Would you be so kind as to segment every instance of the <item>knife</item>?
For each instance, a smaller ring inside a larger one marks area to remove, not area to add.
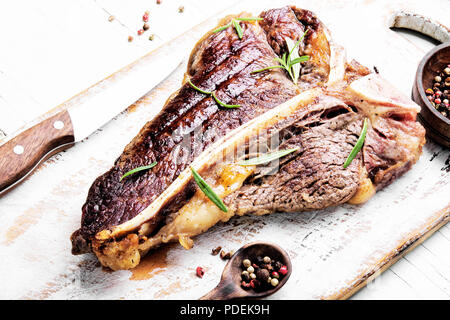
[[[184,52],[176,48],[169,43],[151,52],[99,82],[57,107],[43,120],[0,142],[0,195],[4,194],[23,180],[41,163],[53,155],[72,146],[88,136],[126,108],[143,96],[173,72],[183,60]]]

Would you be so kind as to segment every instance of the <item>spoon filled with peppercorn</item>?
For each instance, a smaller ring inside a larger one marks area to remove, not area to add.
[[[281,248],[274,244],[263,242],[254,242],[246,245],[240,248],[231,258],[225,267],[219,284],[210,292],[199,299],[204,300],[224,300],[242,298],[258,298],[267,296],[276,292],[285,284],[291,274],[292,268],[291,262],[287,253]]]

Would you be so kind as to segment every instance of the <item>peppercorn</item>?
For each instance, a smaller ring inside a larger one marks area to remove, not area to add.
[[[149,40],[152,41],[154,40],[154,34],[152,34],[149,36]]]
[[[448,75],[450,75],[450,67],[448,67],[444,69],[444,73]]]
[[[271,261],[270,257],[266,256],[263,258],[263,262],[266,264],[272,263],[271,262]]]
[[[437,82],[441,82],[442,80],[443,79],[439,76],[437,76],[433,79]]]
[[[203,268],[199,266],[199,267],[196,268],[196,273],[199,278],[202,278],[204,274],[204,270]]]
[[[246,269],[247,268],[251,266],[251,261],[249,259],[245,259],[244,261],[243,259],[243,265]]]
[[[433,89],[429,88],[426,90],[427,95],[428,94],[433,94],[434,93]]]
[[[145,31],[147,31],[149,29],[149,25],[146,23],[144,24],[142,29]]]
[[[133,37],[132,36],[128,36],[128,42],[132,42],[133,41]]]
[[[279,273],[275,271],[272,272],[272,277],[278,279],[280,278]]]
[[[250,288],[251,286],[249,285],[251,284],[244,281],[241,282],[241,287],[245,289],[246,290]]]
[[[232,255],[232,251],[226,252],[223,250],[220,253],[220,255],[221,259],[225,260],[230,259]]]
[[[162,0],[157,0],[156,2],[158,5],[161,4]]]
[[[288,270],[286,266],[284,265],[279,269],[279,273],[284,276],[285,275],[287,274]]]
[[[213,249],[212,250],[212,255],[216,256],[214,255],[216,255],[221,251],[222,247],[220,246],[217,247]]]
[[[254,289],[258,288],[260,286],[260,282],[258,280],[254,279],[250,281],[250,286]]]
[[[246,281],[246,282],[250,281],[250,275],[247,271],[243,271],[241,275],[242,280]]]
[[[273,270],[273,266],[270,264],[266,264],[262,266],[264,268],[268,270],[268,271],[272,271]]]
[[[256,279],[257,277],[255,273],[250,273],[250,278],[252,279]]]
[[[272,278],[271,281],[271,285],[274,287],[278,285],[279,284],[279,280],[275,278]]]
[[[108,19],[109,22],[111,22],[115,20],[115,17],[112,15],[110,15]]]
[[[183,13],[184,11],[184,6],[180,6],[178,9],[179,14],[180,13]]]
[[[250,265],[247,269],[247,270],[249,273],[253,273],[255,271],[253,267],[251,266]]]
[[[145,13],[142,18],[142,19],[144,22],[148,22],[149,18],[148,14],[146,13]]]
[[[253,263],[252,265],[255,270],[259,269],[259,266],[257,264]]]
[[[144,30],[143,29],[139,29],[137,32],[138,35],[142,35],[144,32]]]
[[[260,268],[256,271],[256,275],[257,279],[261,281],[262,282],[267,282],[267,280],[270,276],[270,274],[268,270],[266,269]]]
[[[274,268],[275,270],[279,270],[283,265],[281,262],[277,261],[276,263],[275,261]]]

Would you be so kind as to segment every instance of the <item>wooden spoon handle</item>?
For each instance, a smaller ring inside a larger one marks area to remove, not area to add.
[[[74,135],[72,123],[68,112],[64,110],[48,118],[23,132],[0,145],[0,193],[2,193],[26,176],[42,161],[50,157],[56,153],[73,145],[74,141]]]

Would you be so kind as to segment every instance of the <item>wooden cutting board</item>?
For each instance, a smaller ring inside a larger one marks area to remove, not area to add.
[[[260,240],[278,243],[289,253],[293,264],[293,273],[285,287],[270,298],[275,299],[346,299],[382,272],[408,251],[418,245],[450,219],[450,152],[431,142],[427,143],[419,162],[403,177],[377,194],[367,204],[356,206],[346,205],[315,212],[292,214],[275,214],[263,217],[240,217],[216,226],[195,239],[195,247],[188,252],[176,244],[163,247],[145,258],[135,270],[113,272],[102,269],[93,255],[71,256],[70,234],[79,227],[81,208],[91,184],[96,177],[109,169],[124,147],[147,121],[157,114],[170,94],[178,89],[186,66],[184,62],[168,79],[87,139],[66,152],[56,155],[19,187],[0,199],[0,209],[3,219],[0,229],[0,253],[8,262],[0,264],[1,286],[0,298],[44,299],[48,298],[75,299],[189,299],[201,297],[218,283],[225,262],[209,253],[218,245],[234,251],[246,243]],[[194,43],[225,14],[247,11],[257,14],[263,9],[290,3],[314,11],[330,30],[335,40],[346,48],[349,59],[354,58],[369,67],[376,66],[382,75],[409,96],[417,64],[428,49],[430,44],[417,45],[386,27],[390,15],[403,6],[399,3],[390,1],[354,1],[279,1],[248,1],[190,30],[175,41],[179,50],[185,50],[188,55]],[[402,5],[411,11],[433,17],[444,22],[450,7],[449,2],[441,1],[443,11],[418,1]],[[202,280],[196,277],[194,269],[202,265],[206,271]],[[84,92],[77,98],[89,98],[89,92]]]

